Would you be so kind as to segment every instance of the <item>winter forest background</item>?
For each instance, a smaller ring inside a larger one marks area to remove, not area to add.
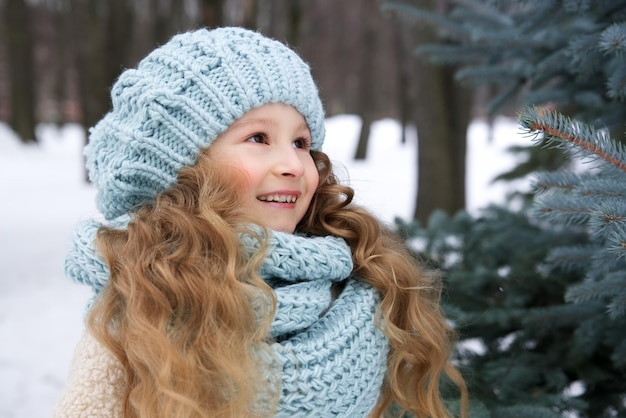
[[[108,88],[120,72],[178,31],[201,26],[236,25],[250,27],[291,44],[311,65],[329,115],[329,125],[347,120],[351,130],[335,130],[335,135],[353,136],[352,148],[343,154],[347,167],[368,167],[381,154],[380,137],[406,144],[397,160],[413,159],[402,183],[413,187],[395,202],[381,190],[379,200],[398,204],[394,226],[422,262],[442,271],[444,282],[444,309],[457,328],[461,342],[455,355],[471,390],[471,417],[591,417],[626,417],[626,154],[622,144],[626,127],[626,1],[622,0],[341,0],[0,0],[0,159],[3,178],[1,217],[13,219],[0,232],[17,236],[3,250],[25,265],[46,259],[27,241],[41,239],[36,228],[22,221],[42,210],[58,210],[59,219],[84,215],[80,208],[57,205],[66,195],[39,190],[41,199],[23,192],[29,176],[46,175],[36,168],[55,169],[51,149],[50,132],[65,132],[66,149],[80,150],[85,128],[94,124],[109,107]],[[478,210],[470,205],[471,180],[478,170],[497,167],[504,155],[469,158],[475,150],[469,142],[477,123],[492,127],[493,142],[510,135],[512,162],[494,185],[509,184],[506,201]],[[26,358],[31,347],[12,347],[20,330],[7,325],[13,316],[50,302],[35,287],[29,303],[7,299],[0,309],[0,352],[23,350]],[[65,191],[88,188],[79,160],[68,178],[52,175],[45,182],[68,182]],[[529,135],[528,145],[517,134],[497,130],[501,115],[518,118],[521,131]],[[3,385],[12,386],[11,363],[0,368]],[[31,163],[20,165],[15,149],[19,140]],[[532,178],[534,192],[512,186],[512,182]],[[58,338],[68,338],[63,313],[58,313]],[[10,294],[15,277],[2,275],[0,287]],[[381,130],[380,120],[392,121],[395,131]],[[62,300],[67,289],[58,289],[50,295]],[[0,412],[12,417],[9,404],[0,406]],[[384,207],[391,223],[394,208]],[[417,131],[417,146],[411,146]]]

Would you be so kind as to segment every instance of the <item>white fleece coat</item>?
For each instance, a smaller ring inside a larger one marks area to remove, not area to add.
[[[124,375],[122,366],[116,358],[98,342],[94,338],[89,332],[85,331],[75,350],[69,373],[67,384],[53,412],[52,418],[119,418],[121,414],[121,401]]]

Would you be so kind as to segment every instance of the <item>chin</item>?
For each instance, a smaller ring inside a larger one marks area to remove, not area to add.
[[[295,227],[294,226],[276,225],[269,225],[268,228],[275,231],[280,232],[288,233],[291,234],[295,231]]]

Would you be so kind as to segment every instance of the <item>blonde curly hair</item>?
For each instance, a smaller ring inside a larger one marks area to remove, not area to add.
[[[242,249],[239,240],[240,233],[256,233],[245,228],[251,221],[240,209],[237,182],[245,180],[224,171],[212,158],[208,147],[195,166],[181,170],[177,184],[159,196],[155,203],[139,208],[126,230],[100,228],[96,246],[110,268],[110,280],[90,310],[88,326],[95,338],[115,355],[125,369],[124,417],[238,417],[255,416],[255,401],[259,399],[259,389],[269,385],[264,380],[258,355],[268,350],[268,332],[276,304],[272,289],[258,276],[258,269],[264,255],[263,248],[250,258]],[[440,309],[440,284],[436,276],[420,268],[402,242],[365,210],[352,204],[353,189],[339,183],[326,154],[311,150],[320,175],[319,185],[307,213],[297,227],[296,232],[319,236],[331,235],[345,239],[352,250],[355,276],[375,287],[383,297],[376,317],[378,325],[391,342],[385,383],[372,417],[382,417],[393,402],[420,417],[449,417],[440,389],[441,378],[446,375],[460,390],[462,415],[466,417],[467,391],[461,375],[450,361],[455,335]],[[275,410],[279,392],[270,387],[272,401],[266,407],[268,411]]]

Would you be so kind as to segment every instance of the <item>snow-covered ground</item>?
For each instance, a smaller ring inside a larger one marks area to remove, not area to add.
[[[38,132],[40,145],[24,146],[6,126],[0,123],[0,418],[32,418],[47,417],[64,384],[73,349],[81,332],[86,303],[90,296],[88,288],[73,283],[64,277],[63,264],[68,241],[74,225],[79,221],[96,215],[93,189],[84,182],[81,149],[84,138],[79,126],[41,126]],[[327,139],[324,149],[336,164],[344,166],[352,186],[356,189],[357,201],[372,210],[385,222],[391,222],[395,216],[410,219],[415,198],[416,162],[416,139],[414,134],[405,145],[400,144],[398,123],[391,120],[379,120],[373,127],[368,159],[362,162],[352,162],[360,121],[356,116],[344,115],[327,119]],[[516,144],[529,144],[528,139],[521,137],[514,120],[498,119],[490,140],[485,122],[475,120],[468,132],[468,208],[474,212],[490,203],[504,202],[505,184],[491,184],[491,178],[516,164],[514,158],[504,151],[506,147]],[[514,187],[527,188],[527,183],[519,183]]]

